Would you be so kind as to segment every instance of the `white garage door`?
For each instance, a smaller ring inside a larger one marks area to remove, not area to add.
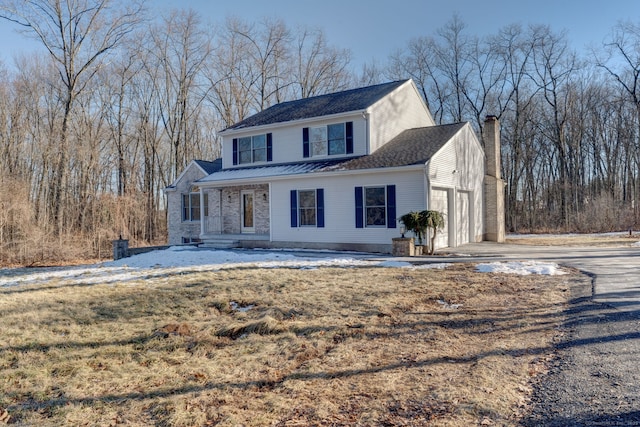
[[[470,239],[470,226],[469,193],[460,191],[457,194],[457,218],[456,225],[457,245],[469,243]]]
[[[430,210],[438,211],[443,214],[445,222],[444,227],[440,230],[438,232],[436,236],[435,247],[438,248],[449,247],[448,230],[448,192],[445,190],[439,190],[433,189],[431,196],[431,205]]]

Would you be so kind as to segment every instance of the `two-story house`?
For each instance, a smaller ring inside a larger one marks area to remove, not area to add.
[[[484,152],[470,124],[436,125],[412,80],[404,80],[277,104],[222,131],[222,158],[214,162],[193,161],[167,190],[169,243],[176,244],[199,241],[218,247],[265,247],[358,250],[390,253],[392,238],[401,236],[398,217],[407,212],[427,209],[440,210],[448,221],[437,242],[438,247],[454,247],[462,243],[480,241],[486,233],[483,214],[485,166]]]

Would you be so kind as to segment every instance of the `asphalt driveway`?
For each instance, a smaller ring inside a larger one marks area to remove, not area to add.
[[[454,251],[464,256],[459,259],[469,261],[469,254],[474,261],[521,260],[551,261],[583,271],[592,277],[592,287],[577,286],[572,289],[572,299],[567,311],[567,319],[562,340],[557,344],[557,356],[548,375],[541,379],[535,388],[530,415],[522,421],[521,426],[640,426],[640,248],[588,248],[533,246],[486,243],[464,245]]]

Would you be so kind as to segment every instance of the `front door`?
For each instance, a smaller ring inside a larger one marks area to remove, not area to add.
[[[255,233],[254,220],[254,191],[242,191],[241,194],[241,229],[242,233]]]

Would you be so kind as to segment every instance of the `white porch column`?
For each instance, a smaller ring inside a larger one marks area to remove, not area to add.
[[[199,189],[200,205],[200,221],[201,225],[200,238],[204,236],[206,231],[206,227],[205,223],[207,219],[206,218],[204,214],[205,213],[204,198],[204,190],[201,186]]]

